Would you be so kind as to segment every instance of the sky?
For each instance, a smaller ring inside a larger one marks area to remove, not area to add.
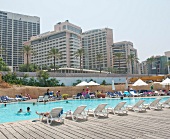
[[[83,31],[86,31],[94,29],[103,28],[107,27],[113,29],[113,36],[114,42],[125,41],[130,41],[134,44],[134,48],[137,49],[138,53],[139,61],[143,61],[152,56],[160,55],[164,55],[164,52],[170,51],[170,0],[0,0],[0,10],[5,11],[40,17],[41,34],[42,33],[53,30],[55,24],[59,22],[63,22],[68,19],[72,23],[81,27]]]

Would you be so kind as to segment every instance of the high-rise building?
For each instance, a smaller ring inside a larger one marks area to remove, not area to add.
[[[107,70],[106,69],[111,66],[112,56],[111,48],[113,43],[113,33],[112,29],[106,28],[102,29],[96,29],[84,32],[83,34],[82,32],[82,46],[84,50],[83,65],[84,68],[87,69],[92,69],[99,70],[101,66],[102,71],[103,70]],[[100,63],[99,62],[97,59],[97,55],[100,54],[102,57]]]
[[[157,56],[153,57],[155,59],[151,62],[153,63],[148,63],[148,74],[156,74],[154,75],[163,74],[167,74],[168,72],[167,60],[167,56]]]
[[[124,73],[134,74],[138,74],[140,69],[139,70],[139,65],[137,60],[138,58],[137,54],[137,50],[133,47],[133,43],[128,41],[121,41],[123,42],[118,42],[113,44],[112,48],[113,56],[113,68],[117,70],[117,73],[122,73],[126,74]],[[118,52],[121,55],[119,56],[118,57]],[[131,60],[130,58],[131,56]]]
[[[62,54],[61,59],[56,59],[55,62],[56,66],[62,67],[75,68],[79,68],[80,66],[80,61],[79,57],[75,58],[75,52],[76,54],[77,50],[82,48],[81,41],[81,37],[82,29],[79,27],[70,23],[69,22],[67,19],[66,21],[61,23],[62,22],[57,23],[54,27],[54,31],[49,32],[41,34],[37,36],[31,37],[32,38],[28,41],[24,43],[27,45],[30,45],[32,49],[36,54],[31,56],[30,62],[37,65],[41,67],[44,66],[50,67],[54,62],[53,58],[48,58],[49,56],[48,54],[51,49],[54,48],[58,49],[61,54]]]
[[[148,70],[147,61],[144,61],[140,63],[140,70],[141,74],[148,74]]]
[[[35,16],[31,16],[18,14],[9,12],[0,11],[0,48],[3,49],[2,57],[3,57],[4,62],[14,70],[14,71],[19,69],[18,68],[19,65],[24,63],[24,59],[22,53],[21,55],[21,51],[23,47],[23,42],[27,41],[29,40],[31,36],[35,36],[39,34],[40,32],[40,18]]]
[[[168,52],[165,52],[165,56],[167,57],[167,64],[168,74],[170,74],[170,64],[169,66],[170,60],[170,51],[166,51]]]

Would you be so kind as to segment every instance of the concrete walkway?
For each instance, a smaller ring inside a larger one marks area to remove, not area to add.
[[[45,121],[41,122],[38,120],[35,122],[29,121],[25,121],[10,123],[0,124],[0,139],[57,139],[76,139],[80,138],[81,139],[170,139],[170,109],[165,109],[165,108],[161,111],[147,110],[147,112],[143,113],[129,112],[127,116],[120,116],[109,114],[109,118],[99,118],[89,117],[87,121],[81,120],[75,122],[69,119],[65,119],[65,124],[61,124],[54,121],[52,125],[47,125]]]

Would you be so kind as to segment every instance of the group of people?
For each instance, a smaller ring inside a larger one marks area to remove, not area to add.
[[[97,90],[96,92],[92,92],[88,89],[90,88],[88,86],[85,91],[85,89],[82,90],[82,92],[77,94],[77,96],[80,96],[80,98],[86,98],[84,99],[89,98],[95,98],[98,93],[104,93],[103,92],[103,90],[100,92]]]
[[[60,89],[59,91],[57,91],[54,95],[54,91],[50,91],[48,88],[47,91],[44,95],[45,97],[45,95],[49,96],[49,98],[55,97],[59,99],[61,99]]]
[[[28,113],[32,112],[30,111],[30,107],[27,107],[27,113]],[[18,109],[20,110],[16,113],[22,113],[24,111],[22,109]]]

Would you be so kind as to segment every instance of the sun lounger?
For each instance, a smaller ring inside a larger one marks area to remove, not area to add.
[[[44,101],[44,97],[43,96],[39,96],[37,99],[37,102],[43,102]]]
[[[129,110],[140,112],[146,111],[146,109],[144,105],[143,104],[145,100],[139,100],[137,103],[132,106],[130,105],[129,104],[126,108]]]
[[[170,108],[170,98],[167,99],[167,100],[160,104],[162,104],[162,107],[169,108]]]
[[[61,107],[55,107],[57,108],[53,108],[49,114],[48,116],[42,115],[40,115],[40,118],[42,116],[42,121],[44,117],[45,118],[47,119],[47,124],[51,124],[52,122],[56,120],[61,123],[64,123],[64,116],[62,115],[63,113],[63,108]]]
[[[105,110],[105,108],[107,104],[100,104],[95,108],[97,109],[89,109],[87,112],[88,115],[93,114],[95,118],[96,117],[103,116],[108,117],[108,112],[106,108]]]
[[[46,101],[44,102],[49,101],[49,96],[47,95],[45,95],[43,99],[43,101]]]
[[[66,112],[65,115],[66,113],[66,118],[71,117],[72,119],[72,120],[76,121],[79,119],[77,118],[82,118],[87,120],[88,116],[85,111],[85,108],[88,106],[83,105],[78,107],[77,107],[75,111],[74,112],[70,111]]]
[[[133,97],[137,97],[141,95],[139,94],[138,94],[131,90],[130,93]]]
[[[162,104],[159,103],[161,99],[156,99],[149,104],[144,104],[145,108],[147,108],[157,110],[161,110],[162,108]]]
[[[112,107],[107,109],[108,111],[113,113],[114,114],[123,115],[127,115],[128,112],[124,106],[126,103],[127,102],[120,102],[114,107]]]

